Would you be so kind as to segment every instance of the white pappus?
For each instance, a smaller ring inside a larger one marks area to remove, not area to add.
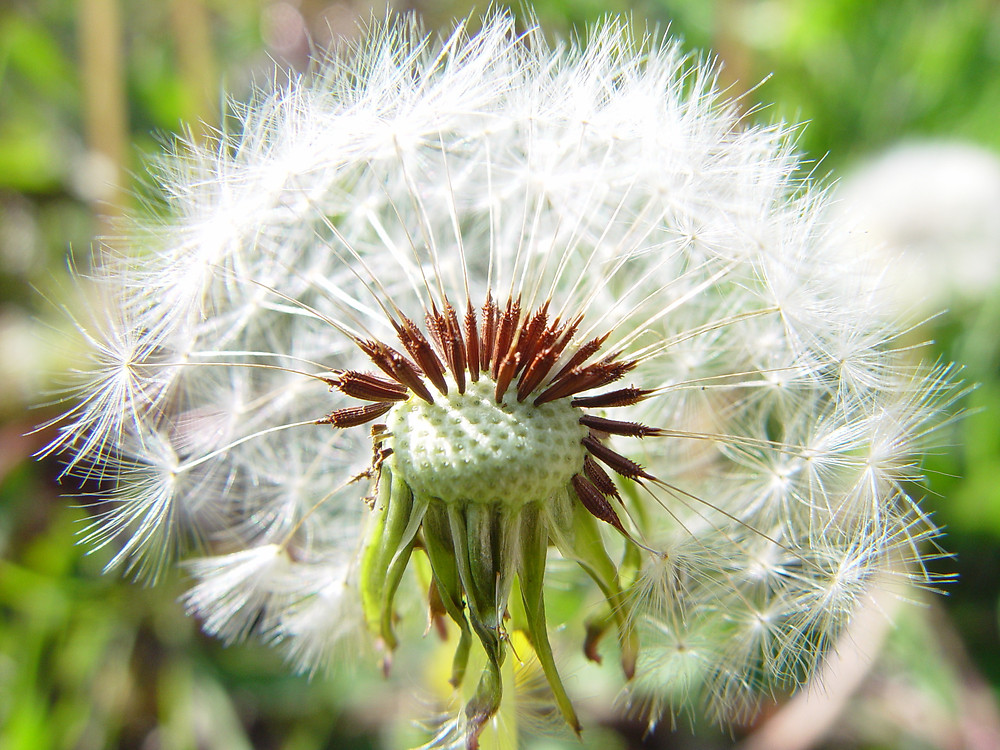
[[[378,24],[363,42],[235,111],[239,125],[205,145],[179,144],[159,169],[169,215],[137,225],[123,255],[106,259],[96,278],[110,311],[78,324],[94,355],[50,450],[64,453],[70,471],[110,487],[87,535],[93,545],[115,545],[114,566],[153,577],[180,557],[195,582],[184,602],[210,632],[230,641],[255,634],[278,644],[306,672],[348,656],[343,642],[369,641],[388,671],[394,649],[406,648],[407,622],[430,622],[457,645],[450,675],[459,707],[429,744],[475,746],[504,710],[507,659],[536,659],[561,722],[582,728],[545,612],[545,569],[560,557],[601,599],[562,630],[593,658],[616,652],[626,703],[654,723],[664,712],[695,703],[721,719],[752,711],[761,698],[807,680],[875,582],[933,584],[921,561],[935,529],[910,497],[926,435],[955,396],[951,371],[918,364],[901,328],[886,317],[865,259],[845,255],[838,227],[822,224],[825,194],[801,178],[788,127],[749,125],[717,89],[712,69],[684,55],[675,42],[634,38],[624,21],[603,21],[582,41],[551,46],[537,29],[521,33],[503,12],[437,42],[406,22]]]

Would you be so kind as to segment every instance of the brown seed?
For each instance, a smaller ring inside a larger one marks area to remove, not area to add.
[[[563,326],[554,326],[554,336],[558,337],[558,341],[553,348],[559,356],[568,346],[571,342],[583,320],[583,316],[579,315],[567,325]]]
[[[499,311],[495,301],[493,299],[489,291],[483,307],[483,318],[481,344],[481,370],[487,372],[491,371],[491,360],[496,341],[497,329],[499,317]]]
[[[388,376],[398,381],[392,365],[387,353],[389,348],[377,341],[369,340],[355,339],[354,342],[362,352],[366,354],[379,369]]]
[[[371,374],[355,371],[335,371],[331,378],[323,378],[331,387],[335,387],[347,395],[367,401],[401,401],[407,399],[407,388],[398,382],[383,379]]]
[[[655,477],[645,471],[640,465],[621,455],[605,445],[590,434],[582,440],[583,444],[592,455],[604,463],[617,473],[627,478],[633,479],[642,478],[655,481]]]
[[[455,310],[445,297],[443,312],[438,311],[436,305],[432,303],[432,309],[424,315],[428,331],[440,357],[448,367],[455,379],[460,394],[465,392],[465,347]]]
[[[528,320],[520,330],[517,342],[517,348],[521,356],[520,361],[523,367],[527,367],[540,346],[546,327],[548,316],[548,304],[547,300]]]
[[[421,398],[429,403],[434,403],[433,395],[422,379],[416,366],[400,353],[382,344],[387,351],[393,370],[397,378]]]
[[[617,488],[610,476],[604,470],[590,455],[585,455],[584,460],[584,472],[588,479],[606,496],[612,496],[621,501],[621,497]]]
[[[316,420],[316,424],[331,424],[338,428],[347,428],[357,426],[373,420],[385,414],[395,405],[391,402],[383,402],[343,408],[333,412],[326,417]]]
[[[475,311],[469,299],[464,321],[465,328],[467,359],[468,368],[473,382],[478,382],[480,371],[480,342]]]
[[[518,367],[520,357],[520,353],[515,351],[509,351],[499,366],[496,376],[495,398],[498,403],[501,401],[511,382]]]
[[[509,298],[505,309],[500,318],[492,359],[491,375],[496,379],[501,365],[510,350],[521,314],[520,305],[520,300],[514,301]]]
[[[551,369],[558,357],[556,350],[550,347],[538,352],[531,363],[524,370],[518,385],[518,402],[522,401],[540,384]]]
[[[446,301],[444,315],[445,327],[443,336],[446,353],[446,357],[455,380],[460,394],[465,392],[466,380],[466,365],[467,357],[464,339],[455,309]]]
[[[408,388],[429,403],[433,403],[433,397],[429,390],[424,383],[415,365],[403,355],[390,347],[378,341],[360,340],[355,340],[356,345],[367,355],[378,368],[395,380]]]
[[[431,341],[437,348],[438,352],[442,354],[445,350],[442,337],[445,326],[445,319],[437,309],[436,304],[432,302],[431,310],[425,313],[425,321]]]
[[[553,380],[559,380],[581,364],[599,350],[610,334],[606,334],[603,336],[595,338],[584,344],[573,354],[567,362],[556,374]]]
[[[444,375],[444,368],[434,349],[415,323],[404,316],[401,324],[396,325],[398,335],[401,342],[413,358],[418,367],[428,378],[441,394],[447,395],[448,387]]]
[[[588,511],[598,519],[611,525],[624,535],[630,537],[614,510],[603,494],[586,478],[582,474],[577,474],[572,477],[571,482],[576,493],[581,502]]]
[[[579,397],[572,400],[571,405],[575,407],[588,408],[608,408],[632,405],[644,399],[654,391],[633,387],[630,387],[588,397]]]
[[[637,362],[631,361],[615,362],[610,356],[598,362],[570,371],[562,377],[555,379],[551,385],[536,398],[534,402],[536,406],[547,402],[574,395],[580,392],[604,386],[621,378],[637,366]]]
[[[580,424],[605,433],[624,436],[643,438],[649,436],[659,436],[664,434],[662,430],[644,425],[639,423],[607,419],[597,416],[586,414],[579,419]]]

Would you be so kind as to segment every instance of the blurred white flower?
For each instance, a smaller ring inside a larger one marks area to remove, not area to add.
[[[873,250],[881,256],[875,265],[893,268],[891,277],[882,281],[883,288],[896,299],[901,309],[917,309],[932,314],[959,300],[982,300],[1000,284],[1000,156],[976,145],[947,141],[916,141],[901,144],[861,165],[838,185],[829,220],[852,227],[845,249],[870,256]]]
[[[900,330],[885,319],[863,263],[843,260],[839,228],[820,223],[825,197],[800,181],[786,128],[748,126],[715,89],[712,71],[685,57],[672,42],[635,41],[622,21],[605,22],[584,43],[550,47],[539,32],[516,33],[510,16],[499,12],[473,37],[461,29],[441,43],[402,23],[378,28],[351,53],[327,60],[316,73],[239,108],[240,126],[207,147],[185,145],[164,160],[160,178],[172,213],[135,231],[130,256],[109,260],[101,277],[111,311],[80,327],[92,345],[94,361],[51,449],[66,452],[70,470],[112,485],[90,535],[97,544],[116,543],[115,565],[154,575],[177,555],[198,557],[186,567],[196,581],[184,603],[212,632],[230,641],[253,633],[278,644],[306,671],[358,653],[341,646],[367,638],[379,647],[384,669],[424,607],[435,630],[456,642],[451,681],[463,707],[441,723],[431,744],[476,746],[480,732],[500,721],[508,659],[537,664],[565,724],[581,727],[549,639],[544,600],[547,565],[571,566],[604,600],[564,627],[594,660],[617,648],[627,703],[653,723],[665,712],[698,702],[720,719],[752,711],[761,698],[806,680],[879,576],[930,583],[920,563],[921,542],[936,531],[906,494],[919,475],[919,443],[952,393],[947,370],[921,368],[893,345]]]

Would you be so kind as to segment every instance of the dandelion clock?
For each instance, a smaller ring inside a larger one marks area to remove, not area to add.
[[[307,673],[352,660],[395,681],[394,660],[447,647],[451,705],[427,734],[428,747],[516,746],[516,728],[504,727],[505,706],[518,699],[510,665],[533,664],[552,719],[573,732],[587,732],[567,658],[581,652],[619,682],[621,707],[650,724],[686,706],[726,722],[752,713],[761,701],[806,681],[874,587],[934,583],[921,562],[934,529],[912,500],[923,439],[954,395],[947,369],[920,366],[886,313],[866,259],[842,253],[839,228],[822,223],[825,195],[800,179],[787,128],[751,126],[715,87],[714,74],[667,41],[635,39],[622,21],[605,21],[580,42],[550,45],[538,31],[519,32],[507,13],[495,13],[474,36],[463,27],[439,41],[404,22],[379,25],[358,47],[332,55],[313,72],[235,108],[235,125],[205,145],[179,143],[157,171],[167,216],[140,221],[88,281],[105,301],[90,317],[76,316],[92,355],[50,450],[64,454],[70,475],[101,481],[102,493],[85,542],[115,550],[111,566],[150,580],[178,562],[192,581],[183,603],[208,632],[228,641],[262,637]],[[571,618],[546,613],[554,578],[586,591]]]

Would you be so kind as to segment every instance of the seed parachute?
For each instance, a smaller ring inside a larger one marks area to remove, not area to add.
[[[86,544],[114,550],[111,567],[153,581],[178,561],[193,583],[183,602],[208,632],[230,642],[254,636],[281,648],[296,668],[313,673],[354,659],[398,682],[429,667],[442,637],[450,664],[425,747],[516,746],[531,728],[587,729],[573,657],[602,661],[623,707],[650,724],[684,707],[729,722],[809,680],[852,616],[877,593],[936,584],[926,566],[937,531],[909,494],[919,486],[921,455],[957,394],[951,368],[921,365],[909,329],[891,316],[870,259],[844,251],[843,227],[826,223],[824,191],[801,178],[788,127],[751,125],[715,86],[715,71],[686,56],[673,41],[636,37],[624,21],[608,19],[579,41],[551,45],[537,29],[520,30],[508,12],[497,11],[474,34],[463,23],[447,38],[433,39],[407,20],[375,24],[362,42],[327,57],[314,72],[233,106],[233,122],[211,144],[179,144],[163,158],[155,177],[169,210],[135,223],[85,282],[93,303],[74,318],[87,355],[49,451],[64,455],[68,474],[98,487]],[[526,689],[524,669],[541,676]]]

